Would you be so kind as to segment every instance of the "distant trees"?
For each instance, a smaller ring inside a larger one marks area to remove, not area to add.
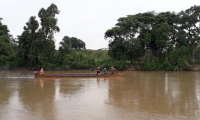
[[[132,62],[136,61],[140,58],[147,62],[163,62],[167,63],[166,67],[172,66],[169,69],[172,70],[177,69],[175,70],[185,69],[189,67],[194,61],[194,53],[198,43],[200,39],[200,6],[194,6],[184,11],[182,11],[177,14],[173,12],[163,12],[159,13],[151,12],[141,13],[134,15],[128,15],[127,17],[119,18],[116,26],[110,29],[105,32],[105,38],[109,40],[109,54],[115,59],[121,59],[128,60]],[[167,69],[169,68],[165,68],[163,69]]]
[[[79,50],[83,50],[87,49],[85,47],[85,42],[75,37],[71,37],[65,36],[64,37],[60,43],[61,47],[60,45],[59,50],[58,58],[63,61],[61,61],[59,62],[61,66],[66,66],[63,68],[68,69],[72,68],[77,69],[85,69],[89,67],[87,60],[88,62],[88,60],[85,54],[82,54],[84,53]]]
[[[14,40],[8,32],[7,26],[0,23],[0,59],[1,61],[0,66],[5,65],[9,66],[11,62],[13,67],[23,67],[31,69],[38,69],[42,67],[46,69],[82,69],[86,69],[91,68],[95,66],[95,56],[87,54],[86,51],[81,51],[86,49],[85,42],[75,37],[71,37],[65,36],[64,37],[60,44],[59,50],[55,50],[55,44],[54,33],[60,31],[60,30],[57,24],[57,20],[56,15],[59,14],[59,10],[55,4],[51,4],[47,9],[41,8],[38,14],[40,21],[37,20],[35,16],[31,16],[28,21],[24,26],[22,34],[18,36],[17,41],[18,39],[17,45]],[[12,64],[11,60],[14,62]],[[100,54],[102,53],[97,52]],[[102,56],[97,56],[100,57]]]
[[[53,36],[54,32],[59,32],[60,30],[58,26],[57,25],[57,20],[55,17],[58,13],[59,15],[59,11],[56,5],[55,4],[51,4],[47,9],[42,8],[39,12],[38,15],[40,17],[41,23],[41,28],[39,28],[39,22],[37,21],[35,16],[31,16],[29,20],[24,27],[24,30],[20,36],[18,36],[19,42],[19,48],[18,46],[19,51],[19,55],[22,56],[20,60],[20,65],[32,68],[36,68],[49,65],[48,64],[52,62],[53,61],[49,58],[53,58],[55,53],[55,45],[54,38]]]
[[[97,67],[95,66],[96,60],[101,59],[105,56],[107,57],[107,51],[97,51],[99,52],[91,51],[85,51],[86,47],[85,42],[75,37],[71,37],[65,36],[64,37],[60,44],[59,50],[55,50],[55,44],[54,33],[60,31],[60,30],[57,24],[57,20],[56,15],[59,14],[59,10],[55,4],[51,4],[47,9],[41,8],[38,14],[39,22],[35,16],[31,16],[28,21],[25,25],[21,34],[17,37],[18,42],[16,43],[14,38],[10,35],[7,26],[2,24],[0,19],[0,59],[1,61],[0,66],[13,67],[22,67],[32,69],[38,69],[42,67],[46,69],[85,69]]]
[[[55,50],[55,44],[54,33],[59,32],[60,29],[57,23],[58,21],[56,17],[60,12],[55,4],[51,4],[47,9],[41,8],[38,13],[39,21],[37,20],[35,16],[31,16],[25,25],[21,34],[18,36],[17,40],[10,35],[7,26],[1,23],[2,19],[0,17],[0,67],[4,66],[7,67],[22,67],[34,69],[38,69],[42,67],[49,69],[93,69],[99,66],[108,68],[113,66],[119,70],[127,69],[128,64],[139,64],[139,69],[144,70],[187,70],[195,63],[200,61],[199,53],[200,49],[199,45],[200,37],[200,6],[193,6],[185,10],[178,13],[170,12],[162,12],[158,13],[152,12],[139,13],[134,15],[129,15],[125,17],[119,18],[115,26],[105,32],[105,39],[109,40],[109,50],[86,50],[86,45],[84,41],[75,37],[64,36],[60,44],[59,50]]]
[[[11,34],[10,36],[9,31],[7,25],[2,24],[1,20],[2,20],[4,19],[0,18],[0,59],[1,63],[0,61],[0,66],[9,67],[11,65],[11,61],[9,60],[13,57],[13,53],[15,45],[12,40],[11,38]]]
[[[61,52],[65,50],[65,51],[74,50],[85,50],[86,49],[85,46],[85,42],[75,37],[71,37],[71,38],[67,36],[64,36],[64,37],[60,43],[61,46],[59,47],[59,51],[61,51]]]

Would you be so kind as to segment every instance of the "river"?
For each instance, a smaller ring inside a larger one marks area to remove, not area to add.
[[[200,72],[196,71],[191,72],[185,71],[178,72],[164,71],[155,71],[151,72],[143,71],[137,71],[125,72],[124,77],[98,78],[45,78],[37,79],[33,78],[33,71],[0,71],[0,120],[75,120],[173,120],[198,120],[200,117]],[[91,71],[67,71],[70,73],[94,73]],[[61,73],[67,73],[64,71],[45,71],[45,73],[52,73],[56,74]]]

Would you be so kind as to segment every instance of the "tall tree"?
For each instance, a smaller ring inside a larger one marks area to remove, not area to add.
[[[55,32],[59,32],[59,28],[57,25],[56,13],[57,14],[59,14],[59,11],[56,5],[55,4],[51,4],[47,9],[42,8],[39,12],[38,15],[40,17],[41,23],[41,28],[39,28],[39,23],[34,16],[30,17],[29,21],[27,22],[23,32],[19,38],[19,51],[20,55],[23,54],[21,65],[24,66],[34,68],[43,67],[47,67],[54,62],[53,61],[53,60],[55,52],[55,43],[53,33]]]
[[[1,66],[9,66],[9,61],[11,60],[9,60],[13,53],[14,46],[13,45],[11,42],[9,31],[7,25],[2,24],[1,20],[2,20],[4,19],[0,18],[0,62],[1,60],[0,65]]]
[[[179,30],[183,33],[181,34],[185,36],[183,37],[186,41],[190,48],[191,46],[192,52],[193,62],[194,64],[194,50],[197,46],[199,42],[200,38],[199,36],[200,32],[200,6],[193,6],[191,7],[190,8],[185,10],[186,11],[181,11],[179,14],[179,19],[180,17],[179,22],[180,25]]]
[[[47,9],[42,8],[39,12],[38,15],[41,21],[42,31],[45,33],[46,37],[47,38],[51,40],[52,40],[54,36],[53,37],[54,32],[59,32],[60,30],[58,26],[57,25],[57,20],[58,22],[57,18],[55,18],[58,13],[59,15],[59,11],[56,5],[52,3]]]
[[[24,26],[24,30],[23,32],[19,37],[18,35],[19,43],[19,52],[20,54],[18,55],[23,56],[19,58],[21,58],[21,66],[34,67],[35,65],[38,61],[37,55],[38,57],[36,42],[37,35],[37,31],[39,27],[39,25],[38,21],[37,21],[35,16],[31,16],[29,20],[26,24],[26,26]]]

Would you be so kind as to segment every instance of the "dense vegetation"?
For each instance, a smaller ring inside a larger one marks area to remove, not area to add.
[[[159,13],[151,12],[141,13],[134,15],[128,15],[127,17],[119,18],[117,23],[115,27],[106,31],[105,36],[110,41],[109,46],[109,53],[114,59],[121,60],[128,60],[132,63],[137,62],[143,62],[140,69],[147,70],[158,70],[162,69],[167,70],[186,70],[190,68],[195,62],[199,62],[199,52],[200,28],[200,6],[192,6],[192,7],[184,11],[178,13],[170,12],[163,12]]]
[[[32,15],[24,27],[24,31],[15,39],[11,35],[7,26],[2,23],[2,17],[0,21],[0,68],[25,68],[33,70],[41,68],[56,70],[60,69],[64,70],[75,69],[95,69],[97,66],[109,68],[112,66],[120,70],[128,69],[131,65],[140,70],[187,70],[200,61],[200,50],[199,46],[200,34],[200,6],[194,6],[178,13],[170,12],[165,12],[157,13],[153,12],[139,13],[134,15],[130,15],[118,19],[118,21],[114,27],[105,31],[105,37],[109,42],[109,49],[105,50],[101,49],[97,50],[87,50],[85,46],[85,42],[75,37],[64,36],[60,44],[59,50],[55,50],[55,43],[54,34],[60,31],[59,27],[57,24],[58,20],[56,17],[60,12],[55,4],[51,4],[47,9],[40,9],[38,15],[41,21],[37,21],[35,16]]]

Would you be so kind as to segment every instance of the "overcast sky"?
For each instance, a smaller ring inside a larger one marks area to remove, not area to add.
[[[2,23],[8,26],[10,33],[15,38],[23,32],[23,28],[28,21],[31,16],[36,16],[38,21],[40,22],[38,17],[38,13],[41,8],[45,8],[49,7],[52,3],[56,4],[61,13],[56,16],[58,19],[58,25],[60,29],[60,32],[55,34],[56,44],[56,48],[58,48],[60,42],[64,36],[75,37],[82,40],[86,43],[86,49],[93,49],[108,48],[108,40],[104,40],[104,33],[109,29],[115,26],[118,18],[123,17],[127,15],[132,15],[149,11],[161,12],[172,11],[176,13],[189,8],[194,5],[200,5],[200,0],[1,0],[0,5],[0,18],[3,18]]]

